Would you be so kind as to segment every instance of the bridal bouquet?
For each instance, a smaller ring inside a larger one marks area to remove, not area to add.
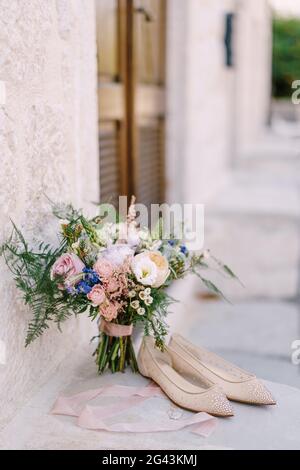
[[[159,227],[152,232],[146,228],[137,226],[134,199],[124,222],[109,223],[99,216],[89,219],[69,205],[53,207],[53,212],[60,220],[60,244],[56,249],[41,241],[36,247],[31,248],[20,231],[15,225],[11,238],[1,247],[1,253],[13,274],[17,287],[22,291],[24,300],[31,308],[33,317],[29,324],[26,340],[26,347],[49,327],[50,320],[56,322],[59,328],[62,322],[72,315],[85,313],[93,320],[97,320],[99,327],[98,343],[94,353],[99,374],[108,368],[113,372],[123,371],[129,364],[134,372],[138,370],[131,337],[134,325],[143,324],[145,335],[153,334],[157,347],[163,349],[165,336],[168,330],[166,319],[168,307],[173,301],[166,289],[174,280],[185,277],[189,272],[197,275],[207,288],[218,294],[222,295],[218,288],[202,273],[209,268],[208,261],[213,260],[215,266],[231,277],[236,277],[231,270],[206,252],[198,254],[190,253],[187,248],[180,240],[173,238],[165,240],[161,237]]]

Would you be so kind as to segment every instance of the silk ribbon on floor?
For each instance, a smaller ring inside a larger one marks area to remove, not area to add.
[[[207,438],[214,430],[216,426],[217,419],[204,412],[201,412],[190,415],[182,419],[172,419],[169,417],[165,419],[160,419],[158,423],[147,422],[142,420],[134,422],[121,422],[113,424],[109,423],[109,419],[151,398],[167,398],[161,389],[152,382],[148,386],[140,387],[134,387],[118,385],[108,385],[101,388],[89,390],[68,397],[62,396],[57,399],[51,411],[51,414],[72,416],[78,418],[77,423],[80,427],[92,430],[98,430],[114,432],[141,433],[165,432],[170,431],[177,431],[190,426],[192,432]],[[93,406],[86,404],[100,395],[108,397],[123,398],[114,404],[106,406]]]

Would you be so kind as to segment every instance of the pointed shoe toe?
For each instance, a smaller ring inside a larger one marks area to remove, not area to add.
[[[216,354],[201,347],[194,345],[180,335],[176,334],[172,336],[169,346],[170,350],[176,352],[189,363],[193,370],[193,374],[199,378],[206,379],[209,383],[217,385],[220,387],[229,400],[250,404],[261,405],[275,405],[276,401],[269,390],[265,386],[256,376],[225,360]]]
[[[217,416],[233,416],[233,410],[227,398],[220,388],[216,386],[199,386],[184,377],[181,372],[172,361],[172,357],[166,346],[164,353],[156,348],[152,338],[148,337],[143,340],[138,356],[138,365],[140,373],[144,376],[150,378],[157,383],[167,396],[180,407],[193,411],[200,412],[205,412]]]
[[[227,395],[229,399],[246,403],[257,405],[276,405],[276,401],[269,390],[267,388],[261,381],[256,378],[254,378],[248,381],[240,383],[237,390],[231,389],[231,393]]]
[[[211,391],[209,399],[211,406],[207,406],[206,412],[215,416],[225,417],[229,417],[234,416],[234,410],[231,404],[224,393],[222,391],[218,386]]]

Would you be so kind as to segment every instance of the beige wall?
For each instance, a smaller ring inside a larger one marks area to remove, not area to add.
[[[263,0],[237,0],[236,45],[236,68],[235,87],[236,91],[235,100],[236,118],[235,137],[236,153],[234,157],[237,158],[251,155],[252,148],[265,130],[269,117],[271,97],[271,73],[272,37],[271,10],[267,1]]]
[[[5,81],[7,94],[6,105],[0,107],[0,168],[1,176],[0,199],[0,243],[4,240],[9,231],[9,216],[19,225],[25,227],[29,238],[35,235],[56,240],[53,235],[58,225],[49,216],[49,206],[45,198],[44,193],[54,200],[71,200],[81,206],[98,199],[97,107],[96,88],[96,58],[93,2],[84,0],[28,0],[20,2],[16,0],[0,0],[0,80]],[[67,322],[62,336],[56,328],[52,328],[29,348],[24,349],[24,338],[30,313],[19,299],[10,274],[1,260],[0,270],[0,339],[6,343],[7,364],[0,366],[0,404],[5,402],[5,408],[0,413],[2,424],[32,392],[54,369],[90,327],[89,322],[80,324],[75,319]]]
[[[270,102],[271,70],[271,32],[270,11],[267,0],[204,0],[200,2],[196,0],[171,0],[169,4],[168,19],[167,68],[167,107],[168,111],[167,136],[168,199],[172,201],[181,200],[204,203],[217,193],[230,175],[230,170],[239,158],[245,154],[263,130],[267,121]],[[234,24],[234,68],[225,68],[224,35],[225,21],[224,17],[226,12],[236,13]]]
[[[298,0],[269,0],[270,5],[273,9],[276,14],[287,16],[300,16],[300,4]]]
[[[219,189],[226,179],[231,149],[231,111],[234,71],[224,66],[225,57],[224,38],[225,12],[233,10],[234,0],[204,0],[200,2],[196,0],[172,0],[169,4],[167,70],[168,116],[167,139],[167,159],[171,171],[168,183],[168,195],[170,200],[180,199],[190,202],[204,202]]]

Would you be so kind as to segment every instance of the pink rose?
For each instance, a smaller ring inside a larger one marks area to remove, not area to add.
[[[102,286],[98,284],[98,285],[93,286],[92,290],[88,293],[87,298],[91,301],[93,306],[98,306],[102,304],[105,300],[106,298],[104,290]]]
[[[71,285],[76,283],[76,279],[71,280],[83,271],[82,270],[85,266],[84,264],[76,254],[70,253],[66,253],[59,257],[53,265],[51,269],[51,280],[59,276],[63,276],[67,284]]]
[[[121,306],[120,305],[118,302],[107,302],[100,306],[100,313],[107,321],[111,321],[116,318],[117,318],[118,314],[118,312]]]
[[[113,267],[111,263],[107,260],[104,258],[100,257],[95,264],[93,268],[97,273],[100,277],[100,279],[105,278],[103,279],[108,279],[112,276],[113,272]]]

